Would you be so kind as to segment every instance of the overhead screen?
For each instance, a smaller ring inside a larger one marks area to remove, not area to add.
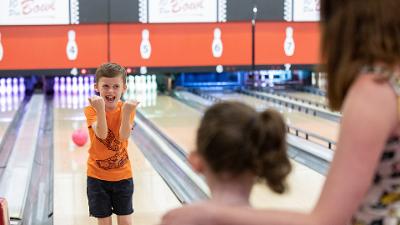
[[[320,17],[320,0],[295,0],[291,3],[293,4],[292,11],[293,9],[293,21],[299,22],[314,21],[319,21]]]
[[[114,23],[118,23],[121,22],[126,23],[130,22],[135,23],[139,22],[139,5],[138,0],[113,0],[115,1],[110,1],[110,22]],[[89,0],[87,1],[91,1],[93,0]]]
[[[106,23],[111,20],[110,17],[110,3],[116,1],[106,0],[27,0],[0,0],[0,25],[62,25],[86,23]],[[137,14],[137,8],[136,11],[126,11],[125,14]],[[116,2],[124,2],[119,0]],[[138,3],[137,0],[132,2],[134,2]],[[119,7],[120,10],[123,7]]]
[[[139,20],[144,23],[190,23],[213,22],[226,22],[226,0],[181,0],[179,1],[175,0],[171,1],[163,0],[139,0]]]
[[[108,8],[109,0],[79,0],[79,23],[83,24],[86,23],[107,23],[109,20],[108,15],[109,13]],[[117,0],[118,3],[121,0]],[[116,2],[114,1],[116,0],[112,1],[110,2]]]
[[[287,21],[302,22],[319,21],[319,16],[320,0],[94,0],[0,0],[0,25],[59,25],[87,23],[139,23],[205,23],[239,21],[251,21],[255,15],[252,8],[257,7],[257,12],[256,17],[257,21]]]
[[[320,5],[320,0],[178,0],[139,0],[139,20],[143,23],[180,23],[213,22],[249,21],[254,18],[259,21],[275,21],[304,22],[319,21]],[[258,8],[255,14],[253,8]]]
[[[28,0],[0,0],[0,25],[34,25],[57,24],[70,24],[75,22],[79,9],[77,6],[77,0]]]
[[[252,20],[254,16],[257,20],[280,21],[284,21],[284,0],[237,0],[231,1],[227,0],[227,21],[248,21]],[[253,10],[256,6],[257,10],[256,16]]]

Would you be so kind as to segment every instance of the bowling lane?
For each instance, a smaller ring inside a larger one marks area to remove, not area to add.
[[[336,141],[338,136],[339,124],[335,122],[318,117],[313,116],[294,110],[286,108],[277,104],[275,104],[259,99],[245,95],[237,93],[225,94],[220,93],[216,93],[211,95],[224,100],[235,100],[243,102],[257,108],[257,110],[263,110],[269,107],[272,107],[280,111],[285,116],[287,124],[295,127],[321,136],[327,139],[332,141]]]
[[[278,195],[271,192],[265,185],[260,184],[256,184],[251,195],[251,201],[254,206],[260,208],[272,208],[291,209],[301,211],[306,211],[311,210],[317,200],[325,178],[316,172],[294,161],[291,161],[294,168],[288,179],[288,182],[291,188],[285,195]],[[140,108],[139,110],[161,130],[166,135],[188,152],[194,149],[195,143],[195,134],[202,114],[177,100],[167,96],[158,96],[155,105]]]
[[[182,147],[189,152],[194,149],[195,145],[194,134],[195,130],[199,125],[202,114],[198,111],[171,97],[162,95],[158,95],[160,96],[156,96],[156,104],[144,107],[140,107],[139,110],[144,114],[146,118],[150,119],[162,132],[173,139],[178,145]],[[188,130],[191,135],[188,135]]]
[[[23,93],[18,94],[6,93],[0,93],[0,144],[2,140],[4,135],[14,116],[24,97]]]
[[[67,108],[68,106],[73,107],[79,105],[79,101],[75,103],[72,96],[64,96],[66,102],[71,101],[71,104],[58,104],[66,108],[55,107],[54,112],[54,224],[71,225],[83,225],[81,224],[93,225],[97,224],[97,220],[89,216],[86,191],[86,162],[88,155],[89,142],[82,147],[76,147],[71,140],[71,134],[76,128],[86,128],[85,120],[82,108],[78,107],[72,108]],[[157,224],[163,214],[170,209],[181,205],[175,196],[170,190],[162,179],[145,158],[141,152],[134,143],[130,140],[128,151],[133,167],[135,187],[134,200],[134,205],[135,211],[133,215],[133,223],[143,225],[152,225]],[[114,215],[112,223],[116,224],[116,218]],[[63,101],[55,99],[61,103]]]
[[[322,105],[327,105],[327,100],[325,96],[322,96],[310,93],[304,92],[286,92],[285,94],[292,97],[309,101],[321,104]]]

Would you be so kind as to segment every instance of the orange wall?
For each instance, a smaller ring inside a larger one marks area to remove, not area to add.
[[[110,60],[131,67],[146,66],[157,67],[192,66],[239,65],[251,65],[251,23],[219,23],[197,24],[114,24],[110,25],[110,37],[107,33],[107,25],[103,24],[93,25],[39,26],[0,26],[1,42],[4,49],[4,56],[0,64],[0,69],[6,70],[15,69],[66,69],[74,67],[83,68],[95,68],[100,64],[107,61],[108,49],[107,41],[109,37],[110,47]],[[289,63],[294,64],[319,64],[319,31],[317,23],[258,22],[256,28],[256,65],[269,65]],[[70,29],[75,30],[78,47],[78,58],[74,61],[68,61],[66,53],[66,47],[68,40],[67,34]],[[289,25],[294,28],[294,38],[296,47],[294,55],[289,57],[284,54],[283,46],[286,35],[285,29]],[[143,29],[148,29],[150,33],[150,40],[152,51],[150,59],[141,59],[140,52],[141,34]],[[222,30],[223,53],[220,58],[213,58],[211,47],[214,36],[213,30],[218,27]]]
[[[287,63],[294,64],[319,64],[319,54],[320,32],[318,23],[283,23],[285,22],[277,23],[257,23],[256,30],[256,65],[283,64]],[[294,30],[293,37],[295,44],[295,51],[293,56],[286,56],[284,50],[284,43],[286,36],[286,27],[291,26]]]
[[[111,25],[111,60],[129,66],[153,66],[160,67],[183,66],[213,66],[221,64],[224,65],[247,65],[251,64],[251,25],[248,23],[230,23],[228,24],[159,24]],[[142,38],[142,29],[148,29],[150,34],[149,38],[152,48],[151,57],[148,59],[142,59],[140,55],[140,45]],[[221,37],[223,42],[223,55],[219,58],[214,58],[212,54],[212,44],[214,37],[214,28],[220,28],[222,33]]]
[[[0,61],[0,69],[53,69],[79,67],[96,67],[107,60],[107,32],[106,25],[85,25],[73,26],[69,25],[67,26],[8,26],[0,27],[1,40],[4,51],[4,55],[2,61]],[[69,61],[66,54],[66,48],[68,41],[68,37],[67,33],[71,29],[75,30],[76,34],[76,39],[78,46],[78,58],[74,61]]]

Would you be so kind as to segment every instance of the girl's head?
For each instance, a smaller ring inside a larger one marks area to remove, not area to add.
[[[400,17],[398,11],[400,4],[400,0],[321,0],[321,22],[322,34],[321,51],[322,61],[326,66],[325,70],[328,72],[328,82],[327,91],[330,107],[335,110],[340,110],[347,92],[363,66],[371,66],[377,63],[382,63],[390,69],[396,64],[400,63]]]
[[[249,173],[263,180],[265,180],[272,190],[278,193],[282,193],[286,190],[285,179],[291,170],[291,165],[287,156],[286,147],[286,127],[282,116],[277,112],[273,110],[267,110],[261,113],[257,113],[254,109],[242,103],[236,102],[222,102],[214,105],[207,110],[198,129],[196,144],[197,149],[196,153],[202,158],[208,168],[217,176],[227,176],[234,177]]]

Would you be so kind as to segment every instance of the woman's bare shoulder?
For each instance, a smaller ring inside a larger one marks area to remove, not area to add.
[[[384,80],[380,79],[380,75],[368,73],[363,73],[358,76],[349,90],[349,95],[358,95],[367,96],[373,99],[376,98],[384,98],[386,99],[395,101],[397,96],[393,89],[389,83],[389,81]]]

